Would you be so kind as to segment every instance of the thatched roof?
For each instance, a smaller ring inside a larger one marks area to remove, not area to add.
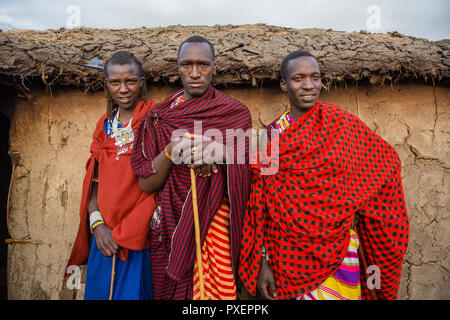
[[[65,29],[41,31],[31,31],[27,30],[0,32],[0,84],[14,83],[20,88],[37,79],[45,84],[74,85],[88,90],[102,87],[102,72],[98,69],[81,65],[94,58],[105,60],[112,52],[121,49],[126,49],[131,51],[142,60],[146,74],[150,81],[172,83],[178,80],[176,61],[178,45],[185,39],[193,34],[205,36],[215,45],[218,69],[215,84],[247,84],[255,86],[268,81],[279,79],[279,65],[284,56],[295,49],[305,49],[311,51],[319,62],[325,82],[355,81],[366,79],[374,83],[403,80],[413,81],[418,79],[435,82],[450,82],[450,39],[435,42],[402,35],[395,32],[386,34],[373,34],[365,32],[351,33],[319,29],[293,29],[258,24],[237,26],[178,26],[115,30],[82,28],[69,30]]]

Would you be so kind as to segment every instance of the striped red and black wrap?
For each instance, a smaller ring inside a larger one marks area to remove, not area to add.
[[[250,293],[255,293],[261,258],[261,248],[264,243],[270,259],[269,264],[274,273],[277,291],[277,299],[293,299],[316,288],[338,268],[344,259],[349,240],[349,231],[357,212],[360,218],[357,230],[368,265],[379,267],[381,288],[376,290],[379,299],[395,299],[398,293],[402,264],[408,244],[409,226],[400,174],[401,162],[395,150],[355,116],[332,104],[317,102],[315,106],[279,136],[272,136],[271,144],[279,142],[279,165],[277,174],[261,175],[261,169],[266,167],[260,163],[249,166],[253,174],[248,210],[243,227],[239,274]],[[363,299],[370,299],[365,280],[361,273],[362,295]]]
[[[159,216],[159,223],[155,223],[151,231],[151,252],[152,274],[155,299],[192,299],[192,286],[195,251],[193,210],[189,167],[185,164],[173,165],[163,188],[157,192],[156,200],[161,209]],[[153,173],[152,160],[161,152],[171,140],[174,129],[185,129],[190,133],[194,133],[194,121],[201,121],[203,134],[210,129],[220,130],[225,144],[226,129],[240,129],[244,132],[251,128],[251,117],[248,108],[239,101],[227,96],[211,86],[203,96],[195,97],[172,108],[172,101],[183,92],[181,90],[159,104],[154,106],[142,123],[137,134],[131,164],[133,172],[140,177],[147,177]],[[201,239],[203,243],[210,224],[214,216],[221,206],[225,193],[228,189],[230,202],[230,228],[232,263],[236,275],[239,260],[240,234],[250,188],[250,173],[246,164],[219,165],[219,172],[208,177],[197,177],[197,192]],[[248,160],[248,140],[238,143],[236,139],[234,146],[226,146],[233,151],[235,157],[243,153]]]

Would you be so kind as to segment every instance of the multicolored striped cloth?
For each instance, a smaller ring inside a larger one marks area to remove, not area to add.
[[[278,133],[280,134],[293,124],[295,121],[290,115],[290,109],[289,109],[284,113],[273,123],[272,127],[277,130]]]
[[[350,239],[347,251],[344,259],[340,267],[316,289],[308,293],[298,297],[297,300],[361,300],[360,271],[358,252],[359,242],[358,236],[354,230],[350,228]]]
[[[230,222],[229,219],[230,209],[226,198],[221,207],[211,222],[209,229],[202,247],[202,254],[204,281],[205,300],[236,300],[236,286],[232,268],[231,260],[229,226]],[[198,263],[196,258],[194,268],[194,277],[193,300],[200,300],[200,290],[198,270]]]

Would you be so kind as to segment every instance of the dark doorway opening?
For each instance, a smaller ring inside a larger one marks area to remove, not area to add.
[[[7,263],[8,249],[5,240],[10,238],[7,226],[7,206],[11,175],[12,168],[11,164],[11,160],[8,153],[9,149],[9,139],[10,121],[12,114],[12,98],[15,92],[15,90],[0,87],[0,170],[0,300],[5,300],[8,298],[7,289]]]

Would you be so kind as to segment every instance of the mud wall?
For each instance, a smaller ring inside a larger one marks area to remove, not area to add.
[[[104,96],[101,92],[84,94],[80,90],[55,89],[51,92],[42,88],[34,90],[34,103],[17,97],[10,132],[10,151],[19,152],[13,159],[12,186],[9,205],[8,224],[9,233],[13,239],[31,239],[32,243],[8,244],[8,299],[80,299],[83,295],[83,283],[80,290],[63,289],[62,280],[66,263],[77,231],[79,203],[85,163],[88,157],[92,133],[97,120],[105,110]],[[402,174],[408,212],[411,224],[410,244],[403,270],[399,299],[450,299],[450,176],[450,88],[416,84],[372,87],[363,85],[335,88],[322,93],[321,100],[333,102],[355,114],[391,144],[399,152],[403,165]],[[267,124],[287,108],[288,98],[275,88],[226,89],[226,93],[240,100],[249,106],[255,127],[261,127]],[[148,94],[149,99],[160,101],[177,88],[171,87],[151,87]]]

